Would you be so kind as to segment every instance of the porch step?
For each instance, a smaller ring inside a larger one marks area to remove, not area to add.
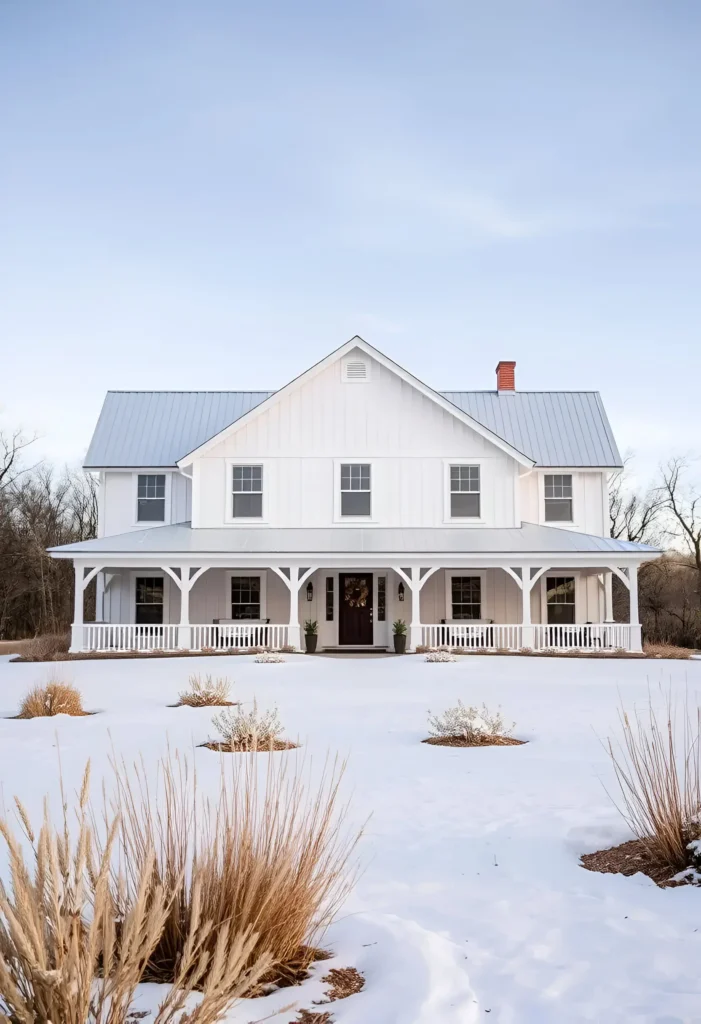
[[[325,646],[318,652],[326,654],[379,654],[388,653],[389,649],[387,646],[373,646],[369,647],[355,646]]]

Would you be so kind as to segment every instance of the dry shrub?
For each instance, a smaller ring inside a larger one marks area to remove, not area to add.
[[[433,715],[429,710],[429,736],[437,738],[458,738],[470,743],[479,743],[486,737],[508,737],[517,723],[506,723],[499,708],[493,714],[483,702],[482,707],[464,705],[459,699],[456,706],[447,708],[441,715]]]
[[[12,1024],[35,1022],[62,1024],[126,1024],[137,986],[143,981],[144,967],[158,944],[172,907],[172,895],[154,881],[154,849],[145,846],[143,859],[132,873],[133,898],[128,909],[119,917],[111,893],[111,860],[120,822],[116,816],[106,818],[106,839],[99,853],[88,815],[89,765],[85,772],[77,812],[78,834],[75,842],[70,833],[65,798],[62,830],[53,828],[46,803],[42,825],[37,839],[25,810],[16,802],[25,833],[31,845],[33,865],[26,864],[20,843],[6,820],[0,820],[0,832],[7,846],[10,871],[10,889],[0,888],[0,1019]],[[211,924],[204,926],[190,928],[173,987],[160,1006],[153,1024],[182,1024],[185,998],[207,970],[209,980],[201,1003],[187,1019],[190,1024],[213,1024],[240,997],[243,961],[250,960],[255,937],[249,935],[230,956],[225,937],[219,938],[209,960],[203,942],[211,937]],[[247,984],[268,969],[269,958],[256,962]]]
[[[644,652],[648,657],[681,660],[687,660],[696,652],[692,649],[677,646],[670,644],[646,644],[644,646]]]
[[[212,723],[221,735],[223,744],[233,749],[254,750],[261,748],[273,747],[280,741],[283,730],[277,706],[260,714],[255,698],[251,710],[247,713],[239,707],[221,712],[212,718]]]
[[[231,683],[227,677],[218,677],[214,681],[210,673],[203,678],[196,674],[189,677],[189,689],[179,693],[179,704],[194,707],[231,705],[229,697]]]
[[[686,700],[680,722],[669,691],[665,698],[665,713],[661,718],[654,709],[651,696],[643,713],[636,711],[632,717],[622,708],[619,713],[623,737],[615,744],[609,739],[606,746],[612,761],[621,794],[621,803],[614,802],[636,837],[641,840],[654,858],[674,869],[683,869],[691,859],[686,845],[699,836],[700,828],[698,820],[701,803],[701,761],[699,743],[701,724],[701,709],[692,717]]]
[[[73,716],[81,716],[86,714],[82,705],[82,698],[79,690],[70,684],[51,678],[43,685],[37,685],[24,697],[21,703],[18,718],[24,719],[54,716],[60,714],[65,714]]]
[[[123,763],[115,765],[116,794],[109,813],[120,812],[118,841],[126,871],[126,887],[113,895],[122,913],[128,913],[136,899],[138,880],[146,869],[151,848],[157,852],[152,887],[162,886],[172,902],[163,934],[146,967],[146,981],[171,981],[183,954],[186,938],[199,902],[199,915],[214,925],[204,949],[210,951],[226,927],[226,949],[238,942],[241,935],[256,935],[241,970],[249,969],[265,953],[273,960],[264,981],[288,984],[305,976],[322,936],[355,881],[350,859],[359,836],[345,829],[346,806],[339,806],[339,788],[345,765],[327,763],[318,784],[311,788],[303,760],[291,771],[269,757],[265,773],[258,774],[259,759],[249,754],[241,763],[222,758],[219,791],[212,801],[202,796],[185,757],[170,753],[160,763],[157,781],[150,786],[142,762],[129,769]],[[256,978],[243,983],[250,994],[261,990]]]
[[[70,634],[46,634],[37,637],[30,641],[22,652],[22,661],[40,662],[58,660],[63,660],[69,650],[71,639]]]

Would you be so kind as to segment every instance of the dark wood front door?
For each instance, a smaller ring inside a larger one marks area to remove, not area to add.
[[[339,645],[373,646],[373,575],[366,573],[360,574],[339,574]]]

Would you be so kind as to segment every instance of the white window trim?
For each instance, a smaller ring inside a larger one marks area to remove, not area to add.
[[[225,574],[225,605],[226,615],[221,617],[228,619],[232,619],[232,611],[231,582],[233,578],[242,577],[258,577],[260,581],[260,603],[261,607],[260,620],[235,620],[243,624],[259,621],[265,622],[267,616],[267,570],[253,570],[249,571],[241,570],[228,570]],[[235,464],[243,464],[237,460]]]
[[[539,472],[539,508],[540,524],[555,528],[575,530],[580,530],[581,526],[578,522],[577,514],[583,503],[584,498],[580,491],[580,479],[576,471],[568,469],[548,469]],[[545,516],[545,477],[553,475],[570,475],[572,479],[572,519],[568,521],[561,520],[557,521],[547,520]]]
[[[356,526],[360,524],[369,524],[377,522],[375,513],[376,507],[376,462],[366,457],[354,458],[346,458],[334,459],[334,524]],[[349,464],[370,465],[370,516],[341,516],[341,466]]]
[[[138,577],[147,578],[160,578],[164,580],[163,597],[163,625],[170,624],[170,589],[171,579],[164,571],[157,569],[137,569],[130,571],[129,590],[130,615],[129,620],[130,624],[135,624],[136,604],[136,581]]]
[[[582,590],[582,579],[580,570],[560,569],[549,569],[544,572],[540,579],[540,612],[541,624],[547,624],[547,579],[554,577],[574,577],[575,583],[575,624],[581,624],[586,620],[582,618],[582,609],[586,609],[586,596]]]
[[[480,526],[486,524],[485,507],[486,498],[485,489],[485,469],[490,460],[478,457],[467,459],[463,458],[443,459],[443,476],[444,504],[443,521],[445,525],[453,525],[457,527],[463,527]],[[451,487],[450,470],[451,466],[478,466],[480,471],[480,517],[451,517]]]
[[[132,496],[133,526],[140,529],[147,529],[151,527],[172,524],[172,507],[171,503],[172,487],[172,473],[161,468],[157,469],[140,469],[132,474]],[[144,521],[138,520],[138,478],[143,475],[161,475],[165,477],[164,519]]]
[[[226,487],[224,517],[224,524],[231,526],[267,525],[268,521],[268,497],[270,484],[268,469],[268,463],[265,459],[240,457],[226,459]],[[262,466],[262,517],[236,517],[232,516],[233,502],[233,466]]]
[[[466,568],[458,570],[445,570],[445,615],[446,623],[450,623],[454,622],[469,625],[471,622],[477,624],[486,622],[485,607],[487,603],[487,593],[486,588],[487,570],[483,569],[472,569]],[[452,578],[466,576],[479,577],[481,581],[481,615],[479,620],[452,620]]]

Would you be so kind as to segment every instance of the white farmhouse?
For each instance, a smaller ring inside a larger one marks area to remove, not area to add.
[[[658,554],[654,548],[608,538],[608,481],[622,463],[597,392],[520,392],[515,389],[514,362],[499,362],[495,391],[435,391],[357,336],[276,392],[108,392],[85,462],[101,478],[98,539],[51,549],[53,557],[73,559],[77,579],[72,650],[193,649],[256,645],[299,647],[305,620],[319,622],[319,648],[391,648],[393,619],[408,622],[409,650],[421,644],[495,648],[641,648],[637,590],[638,567]],[[630,591],[630,623],[612,623],[611,578],[615,573]],[[83,623],[83,590],[97,578],[97,622]]]

